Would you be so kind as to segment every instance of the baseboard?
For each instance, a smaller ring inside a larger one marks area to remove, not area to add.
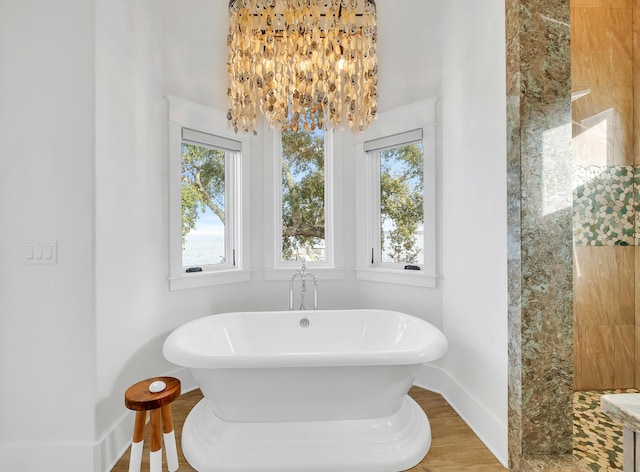
[[[132,436],[134,419],[134,412],[129,411],[123,417],[95,446],[95,454],[97,465],[94,469],[95,472],[106,472],[110,471],[125,453],[130,445]],[[178,378],[181,382],[181,393],[186,393],[198,388],[190,372],[185,367],[176,371],[164,374],[165,375]]]
[[[49,442],[33,443],[9,443],[0,445],[0,462],[2,470],[11,471],[39,471],[56,472],[85,471],[96,470],[96,459],[93,454],[93,445],[89,443],[77,442],[54,443]]]
[[[472,395],[461,386],[443,370],[435,366],[425,364],[414,381],[415,385],[442,395],[445,399],[505,468],[508,468],[508,426],[489,411]]]

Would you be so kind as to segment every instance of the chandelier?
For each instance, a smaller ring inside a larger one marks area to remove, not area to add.
[[[228,60],[227,64],[229,109],[227,115],[228,122],[235,131],[256,133],[256,121],[258,109],[263,113],[270,126],[278,129],[307,130],[348,127],[351,131],[364,131],[377,115],[377,101],[376,8],[374,0],[230,0],[229,8]]]

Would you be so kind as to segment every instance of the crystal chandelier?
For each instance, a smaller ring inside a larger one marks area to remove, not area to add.
[[[362,131],[370,125],[377,113],[377,101],[376,8],[374,0],[230,0],[229,7],[228,60],[227,65],[229,80],[227,93],[229,101],[228,121],[235,131],[256,133],[256,119],[259,108],[270,125],[278,129],[306,130],[348,127],[351,131]]]

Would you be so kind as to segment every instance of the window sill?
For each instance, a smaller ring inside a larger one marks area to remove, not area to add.
[[[219,285],[243,282],[251,280],[251,271],[247,270],[221,270],[216,271],[189,273],[185,273],[178,276],[169,277],[170,291],[198,288]]]
[[[375,282],[389,283],[410,286],[429,288],[436,288],[437,282],[437,275],[433,274],[428,274],[423,271],[397,270],[374,268],[360,268],[356,270],[356,279],[361,280]]]
[[[323,267],[314,267],[312,266],[307,268],[308,273],[317,276],[319,280],[343,280],[345,271],[344,269],[329,268]],[[292,267],[286,267],[267,269],[263,270],[264,278],[266,280],[272,281],[277,280],[289,280],[290,277],[298,273],[300,266]]]

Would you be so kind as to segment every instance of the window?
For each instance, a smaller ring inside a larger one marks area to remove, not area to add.
[[[194,288],[215,284],[247,280],[249,276],[243,271],[242,263],[250,243],[243,238],[241,228],[248,226],[245,204],[249,199],[243,197],[244,182],[247,178],[242,161],[243,153],[247,152],[249,144],[247,138],[237,136],[228,130],[225,117],[221,113],[173,97],[169,99],[170,111],[169,149],[170,205],[170,289]]]
[[[309,261],[326,262],[326,248],[325,225],[326,220],[325,187],[325,131],[316,129],[295,131],[288,129],[280,133],[280,165],[282,177],[281,194],[281,261]]]
[[[435,203],[436,194],[435,185],[435,100],[430,100],[382,114],[370,129],[365,133],[364,140],[356,145],[358,157],[357,184],[357,275],[359,279],[419,286],[436,287]]]
[[[226,182],[235,182],[236,160],[241,147],[239,142],[222,139],[218,136],[183,128],[181,148],[181,204],[182,226],[182,266],[185,271],[212,270],[221,268],[230,269],[235,267],[234,208],[233,195]]]
[[[336,228],[340,228],[343,212],[342,206],[333,204],[342,200],[342,183],[343,175],[342,162],[334,160],[334,149],[342,149],[344,137],[343,131],[320,130],[302,126],[297,130],[272,130],[265,124],[263,136],[265,148],[264,215],[265,234],[264,241],[265,267],[264,274],[266,280],[287,280],[301,265],[302,260],[325,280],[339,280],[345,278],[342,263],[344,238],[335,238]]]
[[[424,149],[422,141],[422,129],[394,137],[399,143],[382,149],[375,149],[375,146],[383,144],[376,141],[365,143],[365,148],[375,168],[375,181],[372,185],[373,193],[371,197],[376,208],[372,216],[375,227],[372,242],[372,264],[399,268],[410,265],[422,268],[424,261]]]

